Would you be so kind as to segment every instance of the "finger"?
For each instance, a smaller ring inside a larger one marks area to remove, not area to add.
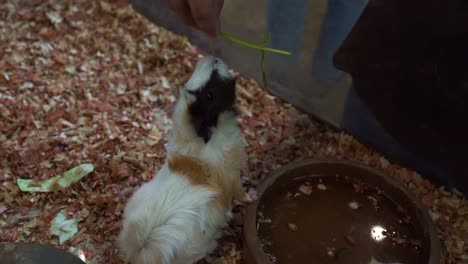
[[[218,36],[220,29],[220,21],[219,17],[223,6],[224,0],[188,0],[189,5],[191,10],[192,16],[196,24],[199,29],[214,37]]]
[[[168,0],[168,4],[170,9],[175,13],[179,20],[185,24],[191,26],[195,27],[197,25],[194,19],[193,18],[190,7],[187,1],[185,0]]]

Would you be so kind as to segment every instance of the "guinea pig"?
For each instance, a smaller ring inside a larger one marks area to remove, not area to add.
[[[150,182],[144,184],[134,193],[125,206],[123,217],[123,226],[118,237],[118,244],[126,262],[134,264],[185,264],[197,262],[215,249],[223,229],[230,220],[233,200],[243,201],[248,199],[240,179],[241,172],[246,166],[245,142],[237,124],[237,116],[234,108],[236,79],[231,76],[226,66],[219,58],[205,57],[199,60],[191,77],[181,89],[172,118],[173,126],[169,134],[166,160],[162,167]]]

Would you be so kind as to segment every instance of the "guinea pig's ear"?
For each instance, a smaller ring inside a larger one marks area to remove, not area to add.
[[[179,98],[184,99],[187,103],[191,103],[195,101],[196,99],[196,95],[191,93],[191,92],[186,89],[184,88],[186,87],[181,87],[179,90]]]

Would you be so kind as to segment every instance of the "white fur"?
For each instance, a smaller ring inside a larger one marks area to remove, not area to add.
[[[123,218],[123,228],[118,239],[119,246],[124,254],[127,261],[134,264],[183,264],[194,263],[215,249],[223,227],[231,217],[231,208],[214,207],[212,201],[217,194],[216,190],[200,185],[194,185],[184,176],[170,171],[167,161],[152,180],[139,188],[129,200],[125,208]],[[170,133],[167,150],[168,156],[178,154],[196,157],[206,162],[223,168],[224,177],[237,177],[240,185],[240,171],[246,167],[246,161],[244,146],[244,140],[238,127],[236,117],[230,113],[222,113],[219,118],[217,127],[213,129],[210,141],[206,144],[196,134],[187,117],[188,104],[196,99],[183,88],[180,94],[173,117],[173,128]],[[232,149],[242,154],[238,160],[231,160],[228,154]],[[223,190],[223,193],[232,193],[232,190]]]
[[[209,80],[213,71],[217,70],[218,74],[223,78],[229,78],[231,77],[229,73],[228,69],[224,63],[218,58],[211,57],[207,56],[209,57],[204,57],[197,62],[196,68],[194,72],[191,77],[186,84],[185,87],[188,91],[196,91],[204,86]]]
[[[128,261],[132,263],[150,264],[155,263],[165,264],[192,263],[203,257],[216,248],[216,241],[221,235],[221,229],[228,219],[226,212],[217,210],[208,206],[216,193],[205,187],[192,185],[187,178],[170,172],[166,163],[152,181],[145,184],[133,195],[127,204],[124,213],[124,221],[123,230],[119,238],[119,243]]]

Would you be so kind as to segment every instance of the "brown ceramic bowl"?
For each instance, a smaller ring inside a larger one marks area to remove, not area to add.
[[[388,176],[366,166],[353,162],[328,159],[309,159],[292,163],[278,170],[260,184],[258,188],[258,200],[247,207],[244,224],[244,263],[258,264],[277,263],[390,263],[432,264],[440,263],[441,253],[440,244],[435,227],[427,211],[420,203],[404,186]]]

